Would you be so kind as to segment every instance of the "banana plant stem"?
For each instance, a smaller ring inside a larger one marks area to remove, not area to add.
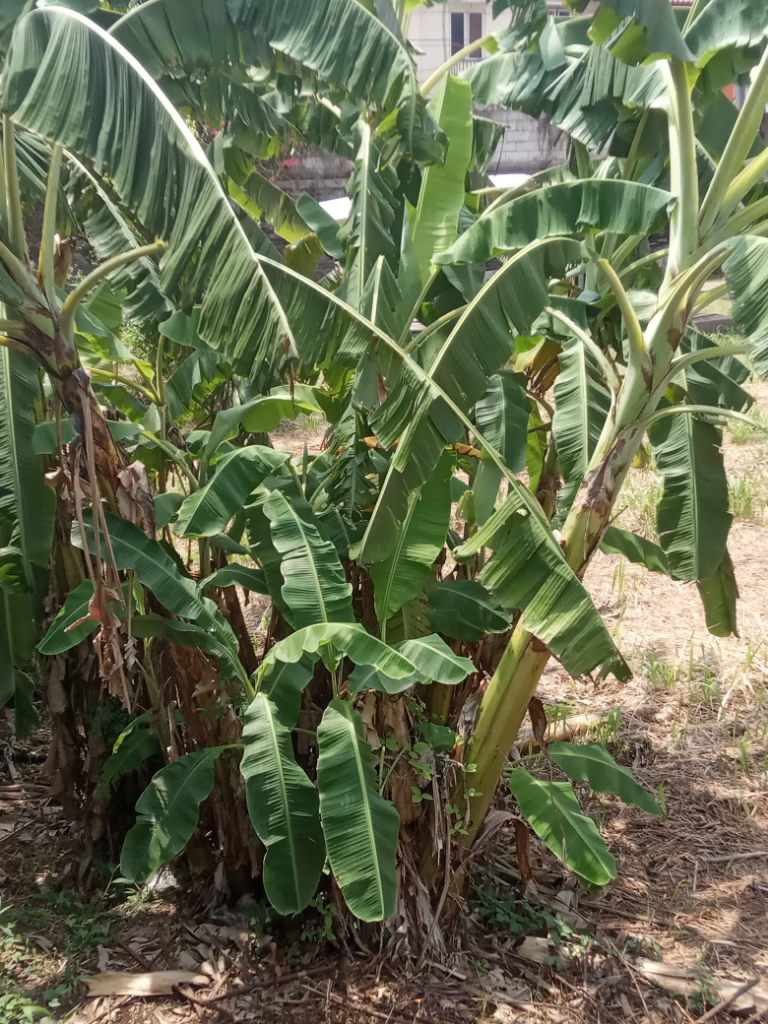
[[[159,241],[152,244],[135,248],[119,254],[107,260],[94,270],[69,293],[62,307],[60,318],[60,329],[63,335],[71,331],[77,308],[91,290],[102,280],[116,270],[141,258],[158,255],[164,251],[166,247],[165,243]]]
[[[735,419],[745,423],[764,435],[768,434],[768,430],[758,421],[742,413],[723,407],[718,407],[699,405],[678,405],[656,411],[626,428],[628,430],[645,432],[651,425],[669,416],[682,414],[695,415],[703,415]]]
[[[60,175],[62,160],[62,146],[54,145],[46,189],[41,243],[38,264],[38,273],[50,310],[56,311],[58,305],[54,277],[54,240]]]
[[[635,167],[637,163],[639,147],[647,122],[650,112],[650,107],[646,107],[643,112],[640,119],[632,141],[628,155],[625,162],[624,169],[622,177],[626,180],[632,180]]]
[[[624,287],[618,275],[607,261],[602,259],[597,261],[597,265],[607,280],[622,314],[627,332],[630,354],[630,360],[643,375],[652,375],[652,365],[643,334],[642,328]]]
[[[156,403],[160,400],[155,392],[132,380],[110,370],[106,370],[96,367],[87,367],[89,374],[105,380],[111,380],[131,389],[144,397],[151,403]]]
[[[700,220],[700,232],[703,239],[708,236],[721,212],[726,195],[732,181],[740,171],[759,130],[768,97],[768,49],[763,54],[756,74],[722,155],[701,207]]]
[[[668,257],[669,253],[669,249],[665,248],[648,254],[640,258],[631,264],[621,269],[619,276],[623,278],[651,264],[656,263],[663,258]]]
[[[671,281],[686,264],[688,257],[697,248],[699,240],[698,229],[699,200],[695,134],[691,93],[684,62],[677,58],[661,63],[666,77],[671,109],[669,123],[671,192],[677,197],[677,203],[672,213],[670,224],[670,255],[667,267],[667,282]]]
[[[673,361],[668,372],[674,376],[687,366],[700,362],[716,358],[736,356],[745,354],[746,350],[745,344],[738,344],[716,346],[684,354]]]
[[[487,47],[491,43],[495,44],[495,38],[492,33],[486,35],[462,48],[454,54],[446,61],[425,81],[420,90],[422,95],[426,97],[443,77],[451,71],[454,66],[462,61],[478,50]]]
[[[26,265],[29,260],[24,229],[22,208],[16,154],[14,124],[9,114],[3,114],[3,151],[5,180],[4,184],[8,225],[8,238],[14,254]]]
[[[580,340],[587,350],[591,353],[602,369],[607,384],[612,394],[613,401],[615,401],[617,393],[621,385],[621,381],[613,366],[609,362],[605,354],[592,337],[566,315],[553,307],[547,307],[545,311],[565,325],[572,334]]]

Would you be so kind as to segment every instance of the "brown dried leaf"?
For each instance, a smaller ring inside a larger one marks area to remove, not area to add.
[[[533,879],[533,875],[530,862],[530,838],[527,824],[521,819],[515,817],[514,821],[515,839],[517,858],[522,881],[525,888]]]
[[[121,516],[137,525],[149,536],[154,538],[155,528],[155,515],[151,489],[146,468],[143,463],[135,462],[122,469],[117,475],[118,485],[116,492],[117,505]]]
[[[548,723],[543,704],[539,698],[534,696],[531,699],[528,706],[528,713],[532,724],[534,736],[539,745],[540,749],[544,749],[546,745],[546,736]]]

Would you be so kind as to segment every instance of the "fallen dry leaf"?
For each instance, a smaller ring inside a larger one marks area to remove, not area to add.
[[[694,970],[641,958],[636,961],[636,967],[643,976],[669,991],[688,996],[699,992],[701,988],[700,974]],[[732,997],[744,986],[744,981],[737,981],[714,975],[707,979],[707,987],[721,1000],[733,1000],[728,1007],[728,1012],[740,1011],[745,1012],[755,1010],[763,1015],[768,1010],[768,986],[760,983],[736,998]]]
[[[85,980],[89,998],[111,995],[124,995],[140,997],[171,995],[175,986],[186,984],[204,987],[210,983],[210,977],[189,971],[177,970],[138,973],[118,972],[104,972]]]

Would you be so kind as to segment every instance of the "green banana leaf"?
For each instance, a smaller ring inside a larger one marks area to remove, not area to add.
[[[731,315],[735,327],[745,334],[744,340],[750,362],[760,379],[768,378],[768,295],[768,240],[752,236],[745,236],[735,241],[732,253],[723,265],[727,282],[734,298]]]
[[[29,356],[3,347],[0,351],[0,520],[5,544],[11,544],[20,550],[24,584],[29,590],[33,587],[32,565],[47,567],[51,549],[56,501],[53,489],[46,485],[43,465],[34,452],[35,423],[32,412],[33,405],[40,398],[40,379],[37,365]]]
[[[200,804],[210,795],[214,782],[214,762],[225,747],[208,748],[184,755],[158,772],[137,802],[136,807],[138,819],[126,836],[121,853],[120,867],[123,877],[144,885],[152,879],[159,869],[183,850],[198,823]]]
[[[411,661],[367,632],[361,624],[356,623],[323,623],[299,629],[273,646],[266,655],[263,664],[268,667],[278,662],[293,663],[299,662],[305,654],[310,655],[317,654],[329,646],[333,651],[348,655],[356,665],[372,665],[385,675],[393,679],[404,679],[413,675],[417,668]]]
[[[451,248],[439,255],[435,261],[441,264],[474,263],[524,248],[535,240],[555,236],[605,231],[621,235],[645,235],[662,230],[675,199],[669,193],[654,187],[620,179],[590,179],[550,185],[519,197],[478,218],[475,224],[460,236]]]
[[[593,791],[603,793],[613,793],[619,795],[624,803],[634,805],[651,814],[662,815],[663,813],[653,796],[636,781],[628,769],[618,765],[602,743],[577,744],[565,742],[547,744],[547,753],[554,763],[570,778],[588,782]]]
[[[720,429],[695,416],[681,413],[660,420],[651,426],[649,434],[654,450],[658,470],[664,478],[664,489],[657,508],[657,530],[660,544],[667,557],[672,575],[681,580],[694,581],[713,576],[725,555],[728,534],[733,517],[729,511],[729,497],[722,453],[722,438]]]
[[[93,595],[93,585],[90,580],[85,580],[69,593],[44,636],[37,645],[37,649],[44,657],[62,653],[70,649],[87,637],[100,626],[100,622],[88,619],[72,629],[73,624],[84,618],[88,612],[88,607]]]
[[[348,703],[334,699],[326,709],[317,734],[319,750],[317,773],[322,824],[331,867],[349,908],[360,919],[366,921],[386,920],[394,914],[396,893],[396,859],[400,818],[395,806],[381,796],[375,771],[371,765],[372,747],[363,737],[362,720]]]
[[[249,812],[255,831],[267,850],[262,875],[267,898],[280,915],[298,913],[308,905],[314,894],[325,862],[325,847],[319,814],[318,791],[295,761],[290,730],[282,723],[276,705],[263,693],[258,693],[246,712],[243,730],[244,751],[240,769],[246,783],[246,795]]]
[[[492,595],[477,581],[466,579],[445,580],[427,591],[427,614],[430,627],[437,632],[454,639],[476,642],[482,639],[486,632],[501,633],[510,628],[510,621]]]
[[[202,460],[207,464],[211,461],[223,442],[236,436],[241,425],[246,432],[257,434],[270,432],[276,429],[282,419],[294,419],[301,414],[310,415],[319,411],[318,406],[305,400],[294,400],[292,396],[280,394],[258,397],[246,403],[221,410],[217,415],[207,441]],[[306,395],[309,389],[305,389],[302,393]]]
[[[142,763],[152,757],[162,754],[162,749],[157,734],[144,728],[133,728],[125,735],[121,735],[115,745],[113,751],[104,763],[101,774],[101,781],[108,784],[113,784],[120,778],[138,769]]]
[[[561,370],[555,382],[555,411],[552,428],[564,484],[558,494],[558,508],[561,515],[566,515],[575,498],[599,439],[610,409],[611,399],[595,358],[580,339],[573,337],[566,341],[559,356]]]
[[[158,542],[151,539],[137,526],[106,511],[105,518],[117,567],[122,570],[133,569],[140,582],[151,590],[157,599],[170,611],[185,618],[198,620],[205,625],[210,625],[212,621],[211,613],[197,587],[191,579],[182,576],[176,563]],[[83,515],[89,552],[94,553],[93,517],[91,510],[86,510]],[[72,530],[72,542],[75,546],[84,547],[76,522]],[[102,552],[106,550],[102,537]]]
[[[366,689],[372,689],[392,695],[404,692],[418,682],[427,683],[437,682],[446,685],[457,685],[476,669],[471,660],[456,655],[441,638],[434,635],[412,637],[395,643],[394,648],[414,666],[414,670],[409,677],[393,679],[374,665],[360,663],[349,675],[349,693],[354,694]]]
[[[335,86],[353,99],[381,105],[384,112],[396,112],[398,132],[416,159],[438,159],[440,150],[433,143],[435,133],[419,90],[414,66],[407,48],[373,15],[355,0],[298,0],[288,9],[276,0],[232,0],[224,6],[216,0],[153,0],[136,8],[113,28],[113,35],[136,56],[156,79],[181,67],[258,63],[265,42],[276,52],[317,72],[319,89]]]
[[[739,593],[732,561],[727,549],[715,573],[696,582],[704,606],[707,629],[712,635],[724,637],[731,635],[738,636],[736,609],[736,604]]]
[[[147,639],[162,637],[180,646],[196,648],[217,659],[222,679],[226,681],[242,681],[246,673],[238,659],[236,643],[227,643],[222,640],[221,633],[217,634],[192,623],[166,618],[155,613],[144,615],[133,615],[131,621],[131,632],[133,636]]]
[[[610,525],[605,531],[601,541],[601,550],[607,554],[620,554],[627,558],[632,563],[641,565],[650,570],[670,576],[671,572],[668,559],[663,549],[658,545],[641,536]]]
[[[184,495],[177,492],[167,492],[154,495],[155,521],[157,530],[160,531],[173,520],[182,504],[184,500]]]
[[[391,271],[396,267],[397,253],[391,230],[396,218],[395,207],[399,204],[395,194],[399,181],[393,167],[381,165],[379,146],[373,137],[368,122],[360,122],[357,127],[360,140],[354,169],[347,186],[352,202],[349,216],[337,236],[338,242],[345,246],[345,276],[338,294],[356,309],[363,310],[367,283],[378,261],[386,262]]]
[[[408,512],[402,524],[395,548],[385,560],[373,564],[369,569],[374,588],[374,597],[376,613],[382,628],[386,630],[386,622],[405,604],[417,596],[423,589],[431,574],[434,561],[445,543],[451,512],[450,484],[456,460],[452,453],[443,452],[433,474],[425,484],[410,494]]]
[[[399,438],[399,444],[364,535],[358,557],[361,562],[379,562],[388,556],[394,547],[408,509],[408,494],[431,475],[445,443],[453,443],[463,435],[462,423],[446,407],[441,391],[462,409],[469,410],[485,394],[488,378],[506,364],[513,350],[509,323],[525,334],[549,301],[546,283],[552,276],[561,277],[569,264],[580,262],[580,246],[574,240],[557,238],[537,242],[508,260],[467,306],[428,369],[430,383],[419,380],[407,362],[387,398],[370,419],[378,439],[387,448]]]
[[[289,455],[258,445],[252,445],[227,454],[218,460],[213,477],[202,487],[188,496],[181,505],[173,531],[179,537],[209,537],[223,531],[236,512],[243,508],[252,492],[271,474],[287,461]]]
[[[422,173],[418,202],[411,218],[411,237],[422,283],[426,283],[436,254],[445,251],[455,241],[459,214],[465,198],[465,179],[472,154],[473,122],[471,85],[447,74],[439,84],[427,108],[449,140],[444,164],[428,166]]]
[[[570,782],[548,782],[532,777],[523,767],[512,770],[509,781],[510,790],[519,803],[521,811],[545,845],[574,873],[594,886],[604,886],[616,877],[616,862],[599,833],[593,820],[582,814]]]
[[[567,671],[575,677],[600,666],[603,675],[612,672],[623,682],[631,679],[631,671],[616,647],[603,621],[577,577],[568,566],[549,525],[526,500],[526,491],[512,491],[504,503],[472,538],[454,552],[456,558],[463,561],[473,557],[481,547],[493,544],[496,550],[479,575],[478,580],[491,591],[504,608],[510,611],[521,609],[524,627],[545,643]]]
[[[649,58],[675,57],[682,61],[693,61],[693,54],[684,40],[673,9],[667,0],[603,0],[593,23],[590,35],[596,43],[605,43],[611,41],[611,52],[633,64]],[[617,42],[614,35],[625,18],[634,18],[635,24],[625,30]]]
[[[201,580],[201,586],[205,588],[214,586],[219,587],[225,587],[237,585],[248,591],[264,594],[269,594],[269,590],[264,572],[260,570],[233,563],[215,571],[209,576]]]
[[[528,421],[527,401],[525,395],[526,378],[524,374],[503,370],[488,379],[486,391],[475,407],[475,417],[478,427],[486,439],[503,458],[510,471],[517,474],[525,469]]]
[[[3,73],[3,108],[20,124],[99,166],[117,198],[128,208],[138,210],[147,234],[167,240],[168,247],[160,264],[160,282],[164,291],[186,309],[201,301],[199,337],[224,352],[236,370],[277,373],[288,356],[299,357],[308,367],[323,359],[329,348],[343,340],[345,356],[354,365],[371,339],[371,330],[331,293],[253,249],[273,249],[251,221],[247,234],[198,142],[149,73],[127,56],[115,38],[63,7],[50,7],[32,12],[18,22]],[[119,22],[122,32],[145,16],[157,16],[161,26],[172,5],[169,0],[152,0]],[[187,0],[174,6],[182,38],[198,46],[197,29],[208,23],[194,21]],[[217,0],[197,0],[196,11],[206,4],[213,20],[220,20],[226,11]],[[172,38],[162,33],[144,38],[149,44],[148,60],[157,70],[158,56],[155,40]],[[355,0],[343,0],[344,13],[371,18]],[[217,37],[222,60],[232,51],[236,37]],[[322,5],[307,4],[313,20]],[[70,74],[74,61],[79,69],[76,82]]]
[[[264,504],[264,512],[270,522],[273,544],[280,557],[280,571],[284,581],[281,591],[289,622],[297,629],[317,623],[340,623],[354,621],[351,599],[352,587],[346,580],[343,567],[333,544],[322,536],[308,505],[301,516],[295,506],[278,491],[273,491]]]
[[[265,667],[261,680],[261,692],[267,696],[276,707],[278,719],[288,729],[292,729],[296,726],[301,708],[301,693],[312,677],[314,669],[313,659],[307,656],[294,663],[277,661]]]

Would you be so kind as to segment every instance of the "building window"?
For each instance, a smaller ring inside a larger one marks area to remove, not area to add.
[[[481,39],[483,35],[483,14],[478,12],[452,12],[450,16],[451,22],[451,55],[454,55],[466,46]],[[476,54],[471,55],[470,59],[480,60],[481,54],[478,50]]]

